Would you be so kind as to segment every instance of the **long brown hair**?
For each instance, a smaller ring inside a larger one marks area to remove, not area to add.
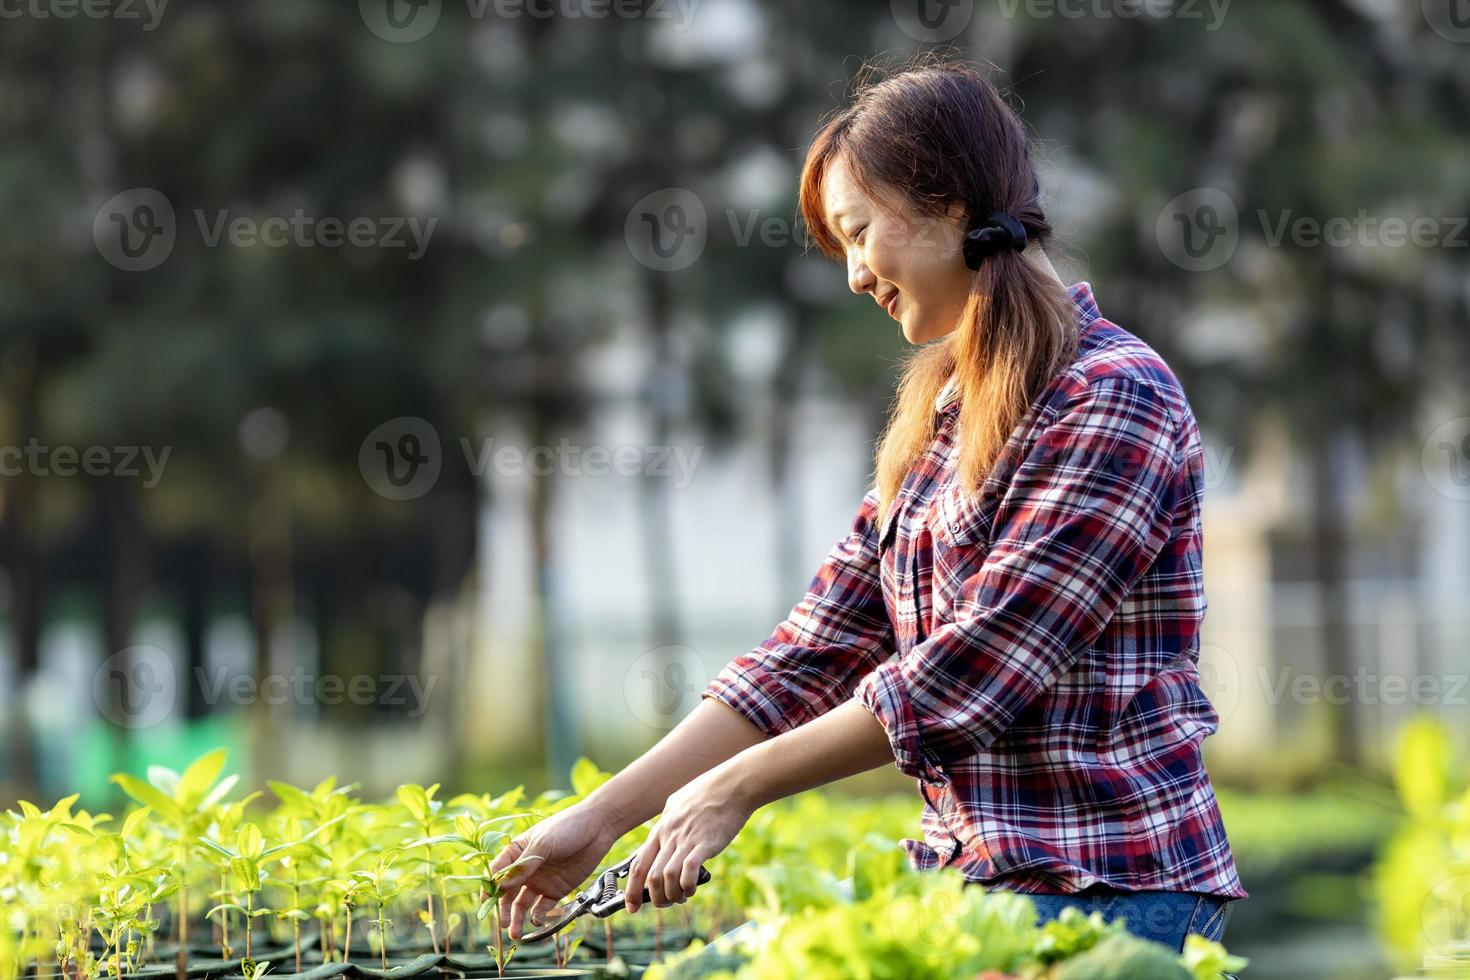
[[[855,184],[879,206],[885,199],[878,186],[896,189],[919,214],[938,217],[953,203],[961,204],[970,223],[993,211],[1009,211],[1027,230],[1027,250],[1045,246],[1053,232],[1039,204],[1040,187],[1023,123],[986,76],[968,62],[920,56],[884,78],[871,65],[858,74],[851,103],[830,117],[812,140],[800,177],[799,208],[810,237],[823,253],[842,262],[845,248],[826,221],[822,193],[823,177],[840,154]],[[952,373],[956,375],[959,398],[959,478],[968,489],[976,492],[1040,390],[1076,353],[1075,307],[1066,289],[1009,249],[980,261],[956,329],[906,356],[888,422],[874,454],[880,525],[911,467],[917,462],[935,435],[934,400]]]

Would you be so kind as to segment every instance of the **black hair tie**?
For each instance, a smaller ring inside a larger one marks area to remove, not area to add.
[[[1024,250],[1027,243],[1027,236],[1024,226],[1013,216],[1005,212],[992,212],[978,225],[968,232],[963,243],[963,252],[966,264],[972,270],[978,270],[981,262],[986,257],[1012,249],[1018,252]]]

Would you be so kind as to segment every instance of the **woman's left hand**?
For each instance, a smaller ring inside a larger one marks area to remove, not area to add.
[[[754,808],[732,790],[729,774],[720,775],[718,766],[691,781],[668,797],[662,814],[630,867],[626,890],[626,907],[629,912],[637,912],[645,883],[653,904],[659,908],[686,901],[695,891],[699,869],[705,861],[724,850],[749,820]]]

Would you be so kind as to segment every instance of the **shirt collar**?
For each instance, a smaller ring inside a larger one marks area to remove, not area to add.
[[[1100,311],[1096,303],[1090,284],[1086,281],[1080,281],[1067,288],[1076,308],[1076,324],[1081,331],[1094,320],[1100,318]],[[945,412],[947,408],[954,407],[958,392],[958,376],[952,373],[946,384],[935,399],[934,406],[936,412]]]

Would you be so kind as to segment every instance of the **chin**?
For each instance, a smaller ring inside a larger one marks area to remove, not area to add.
[[[926,343],[934,338],[925,334],[921,329],[916,326],[912,326],[907,322],[902,322],[901,326],[903,335],[908,342],[916,346]]]

